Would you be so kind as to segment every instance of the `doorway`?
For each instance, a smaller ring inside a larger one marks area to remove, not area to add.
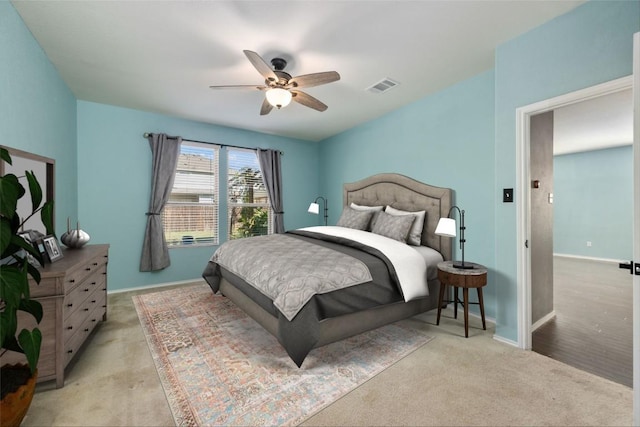
[[[530,117],[530,172],[533,180],[530,191],[531,229],[530,242],[531,280],[532,350],[562,362],[630,387],[632,383],[632,277],[618,268],[619,262],[632,256],[632,240],[629,232],[633,222],[632,165],[633,120],[632,95],[628,89],[568,105]]]
[[[589,88],[517,109],[517,119],[516,123],[518,136],[517,153],[519,170],[517,188],[524,202],[517,205],[518,227],[518,260],[518,278],[522,285],[519,289],[519,312],[520,316],[519,343],[524,349],[532,349],[532,333],[535,321],[542,319],[542,323],[554,318],[555,313],[549,311],[546,318],[533,319],[533,299],[531,282],[533,266],[530,258],[531,252],[527,249],[533,234],[531,227],[532,221],[532,214],[530,206],[535,178],[531,174],[530,167],[530,138],[531,134],[530,123],[531,117],[602,96],[630,89],[632,84],[632,77],[629,76]],[[552,198],[554,197],[553,192],[549,191]]]

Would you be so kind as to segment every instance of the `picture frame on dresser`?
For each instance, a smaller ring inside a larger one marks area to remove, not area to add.
[[[42,241],[48,258],[51,263],[57,261],[63,257],[63,253],[57,240],[54,235],[48,235],[43,238]]]

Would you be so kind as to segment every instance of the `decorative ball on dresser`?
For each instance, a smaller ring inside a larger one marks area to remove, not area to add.
[[[71,249],[78,249],[85,245],[90,240],[90,236],[84,231],[80,229],[79,222],[77,222],[77,228],[71,231],[70,224],[70,218],[67,218],[67,232],[63,233],[60,239],[62,243],[66,246]]]

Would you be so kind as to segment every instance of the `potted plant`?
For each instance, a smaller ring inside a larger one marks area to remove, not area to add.
[[[0,179],[0,354],[10,351],[22,353],[26,356],[26,364],[6,365],[0,367],[1,401],[1,425],[19,425],[23,418],[31,402],[37,376],[37,367],[42,339],[41,331],[36,327],[31,330],[24,328],[18,333],[18,312],[23,311],[33,316],[38,324],[42,320],[43,312],[41,304],[30,298],[29,275],[37,283],[41,282],[38,268],[30,263],[27,253],[40,264],[44,264],[43,255],[29,242],[19,235],[26,220],[39,213],[48,234],[53,234],[53,201],[42,202],[43,195],[40,184],[32,171],[26,171],[24,177],[18,177],[13,174],[5,174]],[[26,193],[24,186],[19,182],[26,179],[31,197],[31,213],[25,218],[20,218],[17,209],[17,203]],[[5,148],[0,147],[0,158],[8,164],[12,164],[11,156]]]

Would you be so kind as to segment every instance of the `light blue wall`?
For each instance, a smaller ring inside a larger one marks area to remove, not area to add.
[[[554,253],[618,260],[628,260],[632,258],[633,184],[632,145],[615,148],[554,156]],[[586,241],[593,243],[591,247],[587,246]]]
[[[66,229],[66,217],[77,213],[76,131],[76,99],[24,24],[12,5],[6,1],[0,1],[0,129],[1,135],[0,144],[55,159],[55,204],[56,232],[59,237]]]
[[[640,30],[640,1],[592,1],[498,47],[496,53],[495,127],[496,131],[495,152],[496,189],[516,187],[516,145],[515,114],[516,108],[628,75],[632,73],[632,34]],[[520,285],[517,281],[517,267],[516,204],[497,203],[495,213],[495,235],[497,282],[496,316],[497,320],[496,334],[505,339],[518,341],[517,292]]]
[[[138,271],[142,240],[144,233],[150,192],[151,154],[147,140],[142,136],[146,132],[162,132],[190,139],[234,145],[251,148],[272,148],[284,151],[282,162],[284,193],[285,229],[309,226],[312,219],[306,212],[309,203],[318,191],[318,180],[306,178],[317,176],[318,144],[309,142],[196,122],[146,112],[82,101],[78,101],[78,173],[81,178],[78,184],[79,216],[81,227],[90,234],[92,243],[111,243],[109,289],[114,290],[199,278],[215,247],[195,247],[170,249],[171,266],[159,272],[143,273]]]
[[[376,173],[395,172],[437,186],[453,188],[455,204],[466,211],[465,218],[466,232],[465,259],[486,265],[491,271],[485,294],[486,316],[494,317],[495,288],[493,279],[494,251],[494,206],[495,202],[493,161],[494,157],[494,72],[488,71],[400,109],[326,140],[321,143],[321,187],[329,200],[330,222],[335,224],[341,213],[343,183],[356,181]],[[459,246],[456,239],[454,256],[460,260]]]

